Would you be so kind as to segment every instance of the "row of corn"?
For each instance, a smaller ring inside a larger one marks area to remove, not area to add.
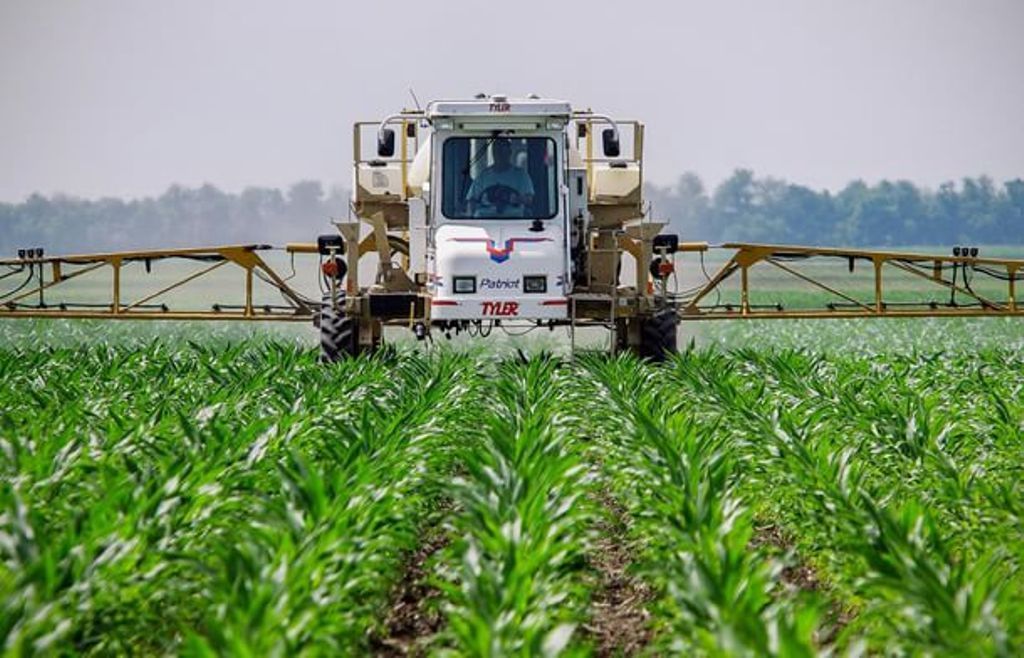
[[[621,516],[629,578],[644,587],[651,655],[1015,655],[1024,645],[1021,443],[1024,418],[1022,356],[1014,351],[835,357],[787,350],[690,350],[658,367],[629,358],[499,360],[466,353],[389,353],[321,367],[310,352],[280,341],[182,343],[154,340],[123,346],[96,345],[78,348],[0,347],[0,640],[6,654],[362,655],[383,648],[477,656],[586,654],[597,651],[595,602],[603,581],[594,566],[602,517]],[[388,643],[389,621],[413,554],[433,535],[443,535],[443,547],[424,561],[418,615],[436,614],[439,622],[413,643]]]

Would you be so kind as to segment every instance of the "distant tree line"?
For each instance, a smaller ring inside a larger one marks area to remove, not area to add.
[[[72,253],[86,251],[250,243],[280,244],[289,241],[310,241],[316,234],[330,231],[330,218],[343,219],[347,216],[348,192],[340,189],[325,190],[320,182],[302,181],[284,190],[262,187],[250,187],[237,194],[225,192],[209,184],[194,189],[173,185],[162,196],[128,200],[109,198],[89,200],[61,195],[47,196],[33,194],[20,204],[0,203],[0,254],[9,255],[20,247],[44,247],[48,253]]]
[[[691,172],[681,176],[673,187],[651,187],[646,191],[655,217],[669,219],[685,239],[852,246],[1020,244],[1024,241],[1024,180],[1014,179],[997,186],[990,177],[964,178],[960,183],[946,182],[933,191],[906,181],[882,181],[872,186],[856,180],[837,193],[815,190],[772,177],[757,177],[749,169],[740,169],[709,193],[700,178]]]
[[[655,218],[669,220],[684,239],[717,241],[759,241],[794,244],[860,246],[986,244],[1021,244],[1024,240],[1024,181],[1018,178],[997,186],[989,177],[968,178],[930,190],[905,181],[884,181],[871,185],[856,180],[837,193],[818,191],[771,177],[756,177],[751,170],[740,169],[710,192],[696,174],[686,173],[671,187],[648,186],[647,195]],[[110,198],[88,200],[58,194],[50,197],[34,194],[21,203],[0,203],[0,253],[10,255],[19,247],[43,246],[50,253],[232,243],[277,243],[308,240],[329,228],[329,218],[342,219],[348,216],[348,192],[338,188],[326,190],[320,182],[302,181],[284,190],[254,186],[237,193],[228,193],[208,184],[195,189],[174,185],[161,196],[129,200]]]

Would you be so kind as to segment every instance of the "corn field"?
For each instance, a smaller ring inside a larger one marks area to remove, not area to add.
[[[141,655],[230,656],[411,655],[522,656],[596,655],[773,656],[863,655],[1014,656],[1024,653],[1024,449],[1024,352],[1018,349],[886,354],[770,348],[693,347],[657,366],[627,356],[497,357],[487,352],[399,349],[323,367],[314,352],[282,339],[199,342],[153,340],[128,345],[90,344],[59,348],[22,342],[0,346],[0,591],[0,637],[5,655]]]

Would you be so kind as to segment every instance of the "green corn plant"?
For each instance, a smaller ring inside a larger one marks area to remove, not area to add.
[[[378,544],[364,547],[354,582],[374,582],[375,596],[351,593],[348,602],[327,610],[310,608],[308,586],[290,594],[289,606],[231,640],[235,649],[343,647],[348,636],[353,651],[377,623],[400,562],[398,553],[413,543],[413,529],[423,504],[424,466],[446,458],[442,436],[450,436],[448,423],[459,426],[457,399],[461,384],[458,359],[438,362],[410,358],[396,369],[365,358],[324,370],[310,353],[259,344],[213,349],[195,345],[175,351],[155,342],[141,349],[98,347],[81,354],[48,353],[53,368],[7,370],[11,403],[1,419],[7,456],[0,468],[31,486],[17,496],[40,550],[28,551],[22,565],[2,548],[11,578],[3,580],[8,607],[1,626],[9,651],[29,654],[51,645],[98,653],[175,650],[186,637],[193,650],[227,651],[228,620],[246,618],[243,605],[228,611],[232,588],[245,588],[225,565],[242,558],[225,552],[230,545],[257,565],[246,572],[265,575],[287,565],[285,584],[310,583],[308,569],[331,572],[339,563],[327,558],[343,546],[328,540],[358,526]],[[327,483],[352,472],[366,472],[361,481],[366,494],[349,517],[320,514],[301,542],[293,535],[286,510],[324,510],[323,499],[279,484],[299,473],[323,473]],[[339,427],[348,429],[373,408],[373,421],[340,449]],[[288,636],[276,623],[285,618],[306,629]],[[277,468],[297,450],[291,471]],[[40,371],[53,378],[52,385],[37,385]],[[15,510],[15,491],[7,490],[4,501]],[[375,448],[376,436],[396,437]],[[365,519],[355,526],[341,521]]]
[[[861,591],[876,603],[866,615],[890,626],[909,646],[927,647],[936,652],[953,652],[959,655],[1011,655],[1004,626],[997,611],[1005,591],[998,584],[996,561],[994,555],[968,568],[950,552],[932,516],[916,501],[879,503],[865,487],[863,471],[857,470],[849,450],[841,460],[833,460],[831,449],[805,437],[797,439],[778,429],[775,439],[787,471],[802,489],[816,492],[813,514],[832,520],[833,535],[842,548],[859,557],[866,569],[859,578]],[[884,634],[879,642],[891,646],[893,639]]]
[[[420,546],[427,523],[448,545],[427,566],[444,622],[437,636],[416,639],[424,649],[454,655],[590,654],[596,580],[587,560],[596,549],[598,505],[611,504],[621,513],[635,577],[650,586],[651,654],[736,655],[882,654],[887,655],[1019,655],[1024,644],[1022,409],[1024,346],[1016,337],[996,349],[972,343],[970,331],[896,323],[872,325],[793,325],[750,334],[743,348],[690,346],[663,366],[594,356],[567,363],[544,357],[521,363],[497,361],[483,349],[396,350],[323,367],[301,341],[183,325],[170,331],[67,323],[0,326],[0,642],[6,655],[364,655],[374,648],[408,557]],[[778,554],[813,574],[812,593],[793,590]],[[767,523],[778,528],[792,545],[771,548],[758,535]],[[936,339],[938,348],[921,349],[915,331]]]
[[[490,400],[462,452],[465,473],[454,482],[453,493],[461,512],[452,522],[452,532],[461,537],[452,550],[454,554],[442,584],[447,600],[448,650],[459,655],[492,656],[570,655],[578,651],[570,645],[584,596],[579,580],[588,514],[583,499],[587,484],[583,466],[565,430],[566,420],[559,410],[559,395],[553,393],[560,383],[553,360],[540,358],[524,364],[505,363],[488,391]]]
[[[668,397],[655,373],[645,372],[639,364],[626,356],[610,364],[590,363],[591,373],[598,382],[598,389],[619,421],[608,438],[608,469],[620,472],[614,476],[648,544],[643,575],[664,594],[662,607],[668,629],[660,647],[673,653],[711,655],[816,655],[813,638],[819,614],[815,603],[787,601],[774,596],[776,571],[765,557],[749,550],[752,528],[751,517],[736,494],[732,483],[733,469],[727,439],[713,431],[701,434],[680,408],[664,402]]]
[[[773,388],[814,390],[817,395],[775,398],[768,407],[743,401],[743,394],[704,386],[714,395],[695,398],[724,406],[725,425],[760,467],[746,469],[761,486],[770,483],[779,501],[764,508],[785,518],[790,527],[814,528],[809,548],[825,543],[834,557],[826,557],[841,592],[855,597],[865,609],[859,625],[881,646],[892,647],[897,636],[909,646],[932,646],[933,650],[962,651],[967,644],[954,628],[975,628],[974,643],[978,654],[1006,652],[1008,621],[1019,618],[1018,608],[1004,588],[990,585],[1016,572],[1013,563],[991,554],[991,547],[1000,543],[1008,529],[988,521],[978,482],[984,471],[965,461],[978,450],[976,438],[961,429],[973,423],[971,417],[935,422],[953,403],[945,401],[946,389],[922,389],[941,380],[953,384],[966,380],[954,371],[968,366],[963,362],[913,356],[885,368],[863,368],[868,363],[841,363],[839,369],[800,370],[807,383],[794,379],[792,367],[782,366],[783,376],[766,375],[769,396]],[[928,503],[929,514],[938,514],[956,530],[956,552],[943,537],[944,554],[934,546],[913,552],[918,571],[903,570],[884,578],[864,577],[865,558],[887,559],[899,542],[872,544],[864,540],[866,528],[887,527],[881,536],[893,535],[890,507],[909,496]],[[943,594],[924,594],[922,571],[956,574],[964,552],[976,558],[979,570],[941,581]],[[755,371],[771,372],[778,366],[766,365],[770,360],[755,352],[741,355],[755,363]],[[849,365],[866,375],[857,384],[843,384]],[[929,632],[907,640],[920,619],[930,619]],[[780,422],[802,438],[771,436]],[[963,601],[960,617],[943,613],[957,600]],[[869,503],[884,511],[872,521],[864,515]],[[678,366],[673,374],[682,385],[691,386],[694,378],[681,375]],[[892,615],[893,605],[911,615]],[[891,451],[880,440],[896,439]],[[845,634],[850,639],[858,628],[858,623]],[[784,454],[777,468],[770,462]],[[971,616],[969,610],[985,610]]]

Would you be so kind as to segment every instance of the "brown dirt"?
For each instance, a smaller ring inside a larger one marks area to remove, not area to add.
[[[584,626],[584,630],[595,642],[597,656],[635,656],[650,642],[649,614],[645,607],[653,595],[649,587],[627,572],[632,561],[626,541],[626,512],[608,495],[600,495],[597,500],[608,513],[597,522],[598,534],[594,552],[587,559],[599,577],[599,585],[591,601],[592,615],[590,623]]]
[[[438,528],[428,534],[415,552],[409,555],[402,578],[393,590],[383,633],[371,641],[372,655],[382,657],[405,656],[419,656],[427,654],[424,641],[436,634],[443,626],[443,614],[429,603],[438,599],[440,592],[428,582],[429,573],[428,565],[432,557],[448,545],[450,538]]]
[[[803,591],[819,591],[821,587],[821,582],[813,568],[799,561],[795,564],[786,564],[781,573],[781,580],[788,587]],[[768,524],[761,526],[756,526],[755,531],[750,543],[752,548],[757,548],[763,546],[770,546],[785,552],[793,551],[793,542],[777,525]]]
[[[781,579],[784,585],[795,590],[827,593],[828,586],[822,582],[812,567],[798,560],[795,564],[786,564],[781,573]],[[823,648],[834,644],[842,630],[854,619],[855,613],[833,600],[826,611],[824,622],[818,641]],[[755,531],[750,543],[752,548],[770,546],[787,553],[793,551],[794,543],[779,526],[770,523],[755,527]]]

